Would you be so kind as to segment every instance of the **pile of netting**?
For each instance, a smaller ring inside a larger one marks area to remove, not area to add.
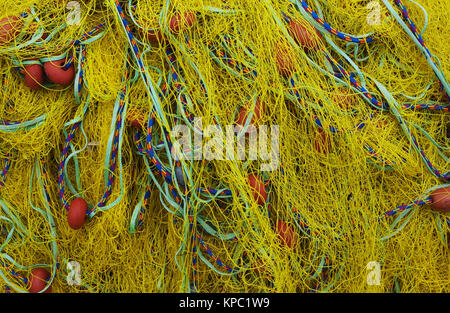
[[[96,0],[61,1],[3,0],[0,5],[0,289],[4,292],[449,292],[450,175],[448,157],[450,126],[448,119],[450,86],[446,79],[450,67],[449,22],[450,8],[444,0],[381,0],[377,1],[299,0]]]

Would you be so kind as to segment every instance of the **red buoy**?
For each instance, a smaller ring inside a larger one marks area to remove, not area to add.
[[[251,120],[250,123],[252,125],[257,125],[258,123],[261,119],[264,114],[264,107],[259,99],[257,99],[254,109],[253,115]],[[237,125],[244,126],[251,109],[252,105],[251,103],[247,103],[246,106],[242,107],[239,111],[236,122]]]
[[[163,42],[165,38],[164,37],[163,33],[159,29],[157,30],[151,30],[147,31],[146,35],[150,42],[155,44]]]
[[[138,129],[142,129],[145,124],[144,114],[142,112],[132,111],[134,112],[130,112],[127,116],[127,122],[132,126]]]
[[[298,239],[292,228],[286,223],[286,222],[278,220],[276,224],[276,232],[278,233],[278,237],[284,245],[290,248],[294,249],[298,243]]]
[[[71,228],[75,230],[79,229],[84,225],[87,211],[88,211],[88,205],[86,201],[82,198],[77,198],[72,201],[72,202],[69,208],[68,215],[67,220],[68,218],[68,223]]]
[[[47,76],[50,81],[56,84],[60,85],[65,86],[69,85],[73,81],[75,72],[73,62],[68,69],[64,69],[65,64],[66,60],[64,58],[59,60],[53,61],[49,61],[44,63],[44,69]]]
[[[42,86],[44,82],[44,78],[43,69],[41,65],[39,64],[32,64],[30,65],[26,65],[24,68],[25,82],[26,86],[33,90],[38,90]]]
[[[47,284],[47,280],[52,276],[50,274],[46,269],[42,268],[34,268],[28,280],[29,293],[37,293],[41,291],[45,288]],[[50,285],[47,290],[43,293],[51,293],[51,291],[52,287]]]
[[[20,25],[19,18],[15,16],[9,16],[0,20],[0,44],[8,43],[9,42],[13,40],[20,32]]]
[[[297,44],[305,49],[310,50],[314,50],[319,47],[320,39],[320,34],[315,28],[306,26],[306,23],[300,20],[292,19],[289,24],[288,27],[289,32],[294,39],[297,43]]]
[[[331,102],[338,104],[341,109],[347,111],[352,110],[355,105],[355,97],[349,95],[346,91],[342,90],[338,90],[333,96],[331,100],[333,101]]]
[[[314,148],[320,153],[324,153],[324,154],[328,153],[331,149],[331,141],[329,137],[323,130],[319,128],[316,137],[314,144]]]
[[[174,33],[178,33],[182,30],[184,29],[188,29],[192,27],[196,20],[196,15],[192,12],[184,12],[184,14],[177,13],[171,18],[169,28],[170,26],[170,30]]]
[[[431,194],[431,196],[432,202],[430,206],[434,210],[440,211],[445,213],[450,211],[450,187],[445,187],[434,190]]]
[[[138,129],[142,128],[143,122],[141,118],[137,118],[133,120],[132,119],[131,124],[132,126]]]
[[[31,35],[33,35],[37,32],[38,28],[38,24],[35,22],[31,24],[28,29],[28,33]],[[48,38],[49,34],[46,32],[44,32],[41,37],[40,40],[43,41]]]
[[[295,65],[293,60],[293,56],[289,49],[288,48],[283,46],[282,42],[278,42],[275,47],[275,52],[276,54],[278,71],[285,77],[289,77],[295,69]]]
[[[248,180],[253,192],[253,196],[254,200],[259,204],[257,205],[264,205],[267,200],[267,192],[265,188],[264,184],[259,177],[253,174],[249,174],[251,175],[248,175]]]

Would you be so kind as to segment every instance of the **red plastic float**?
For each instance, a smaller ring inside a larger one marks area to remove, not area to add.
[[[145,124],[144,114],[141,112],[133,111],[127,115],[127,122],[132,126],[138,129],[142,129]]]
[[[445,187],[434,190],[431,194],[431,200],[432,198],[431,208],[434,210],[440,211],[445,213],[450,211],[450,187]]]
[[[298,239],[296,235],[293,230],[286,222],[279,220],[276,224],[276,229],[279,238],[283,244],[284,245],[288,247],[293,249],[297,246],[298,240]]]
[[[146,32],[147,37],[151,43],[155,43],[155,44],[163,42],[165,39],[165,37],[161,31],[162,30],[150,30]]]
[[[264,114],[264,106],[258,98],[255,105],[254,111],[250,124],[255,125],[259,124],[258,123],[261,119]],[[244,126],[248,116],[250,112],[250,109],[252,105],[251,103],[247,103],[247,105],[241,108],[239,111],[236,122],[237,125]]]
[[[316,137],[314,144],[314,148],[320,153],[324,153],[324,154],[328,153],[331,149],[331,141],[329,137],[323,130],[319,128],[318,131],[319,134]]]
[[[44,64],[44,69],[47,76],[50,81],[56,84],[60,85],[65,86],[69,85],[73,81],[75,72],[73,62],[68,69],[64,69],[65,64],[66,60],[64,58],[59,60],[46,62]]]
[[[72,201],[68,213],[68,218],[67,216],[69,226],[73,229],[75,230],[79,229],[84,225],[87,211],[88,211],[88,205],[86,201],[82,198],[77,198]]]
[[[318,48],[320,43],[320,33],[314,28],[307,28],[305,22],[298,20],[293,19],[288,25],[288,29],[291,35],[297,43],[300,46],[307,50],[314,50]]]
[[[174,33],[178,33],[183,30],[192,27],[196,20],[196,15],[192,12],[184,12],[183,16],[179,13],[177,13],[171,18],[169,26],[171,31]]]
[[[267,200],[267,192],[265,188],[264,184],[259,177],[253,174],[249,174],[251,175],[248,175],[248,179],[249,183],[253,190],[253,197],[255,201],[257,201],[258,205],[264,205]]]
[[[38,25],[37,23],[33,23],[29,26],[28,33],[29,33],[34,35],[38,30]],[[41,37],[40,40],[43,41],[48,38],[49,34],[46,32],[44,32]]]
[[[39,64],[33,64],[29,65],[26,65],[24,68],[25,82],[26,86],[33,90],[38,90],[43,85],[44,81],[44,75],[42,66]]]
[[[295,65],[293,61],[293,56],[290,52],[288,48],[284,46],[281,42],[278,42],[275,47],[275,51],[277,60],[277,66],[280,73],[285,77],[289,77],[295,69]]]
[[[0,44],[8,43],[9,42],[13,40],[20,32],[20,25],[19,18],[15,16],[9,16],[0,20]]]
[[[46,269],[42,268],[35,268],[37,269],[33,269],[31,274],[29,278],[28,279],[28,284],[29,292],[32,293],[37,293],[41,291],[45,288],[47,284],[47,280],[49,279],[51,275],[50,274]],[[51,291],[52,287],[50,285],[48,288],[44,293],[51,293]]]
[[[342,90],[338,90],[333,96],[331,100],[335,103],[337,103],[342,110],[349,111],[355,106],[355,98],[346,92]]]

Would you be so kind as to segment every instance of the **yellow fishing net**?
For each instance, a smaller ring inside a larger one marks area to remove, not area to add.
[[[434,210],[431,192],[448,188],[449,93],[450,47],[447,43],[449,6],[442,0],[395,1],[279,0],[236,0],[24,1],[3,0],[0,6],[0,288],[1,292],[29,292],[32,270],[43,267],[49,274],[43,286],[51,285],[51,292],[302,292],[450,292],[448,236],[450,216],[445,210]],[[67,222],[72,201],[80,196],[89,204],[84,225],[76,231]],[[64,70],[73,65],[73,80],[66,86],[54,83],[46,63],[63,59]],[[39,64],[44,70],[40,87],[32,91],[25,82],[29,64]],[[189,147],[180,161],[173,156],[180,138],[176,125],[189,133]],[[257,138],[257,145],[238,146],[238,139]],[[227,126],[236,126],[238,119],[245,129],[227,134]],[[244,132],[254,126],[254,134]],[[198,142],[193,139],[203,131]]]

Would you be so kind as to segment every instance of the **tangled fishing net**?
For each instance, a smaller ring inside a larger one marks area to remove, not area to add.
[[[59,1],[3,0],[0,6],[0,276],[2,292],[295,292],[449,292],[449,273],[450,176],[448,159],[450,86],[447,81],[450,67],[450,47],[447,43],[449,6],[442,0],[399,1],[277,0],[199,0]],[[183,145],[179,144],[187,131],[189,135]]]

